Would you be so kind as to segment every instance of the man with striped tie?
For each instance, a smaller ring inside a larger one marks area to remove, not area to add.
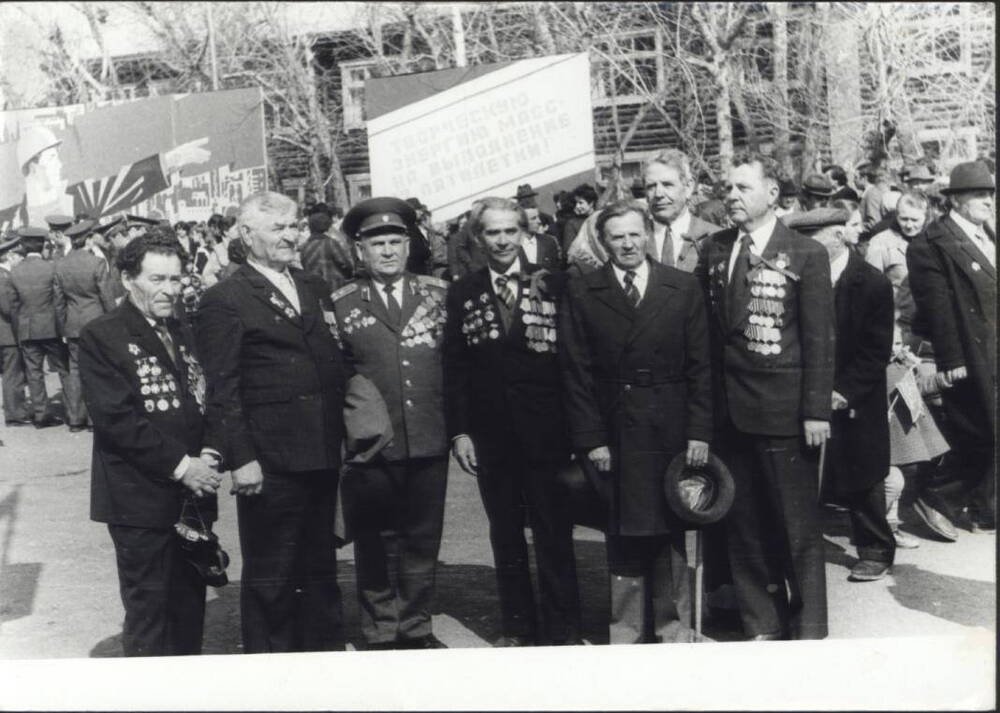
[[[580,613],[568,497],[556,477],[557,469],[569,461],[569,446],[560,389],[556,311],[563,284],[561,275],[543,273],[522,261],[521,243],[529,227],[524,210],[512,200],[491,197],[481,200],[469,218],[470,232],[483,247],[489,264],[453,283],[448,293],[444,351],[444,378],[446,421],[453,452],[462,469],[476,477],[489,521],[502,615],[502,635],[495,646],[521,646],[539,643],[568,644],[580,642]],[[543,627],[537,627],[526,540],[524,503],[534,536]]]

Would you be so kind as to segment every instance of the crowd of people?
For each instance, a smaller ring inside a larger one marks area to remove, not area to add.
[[[200,653],[206,587],[225,584],[228,559],[212,531],[223,473],[230,472],[239,520],[242,647],[247,653],[343,649],[344,627],[335,549],[353,542],[361,629],[370,649],[441,648],[431,618],[449,460],[476,479],[488,522],[500,607],[500,646],[582,643],[573,526],[586,523],[605,532],[612,644],[704,641],[688,581],[686,530],[703,529],[707,614],[751,640],[820,639],[829,633],[821,513],[826,505],[847,511],[858,556],[849,579],[874,582],[889,573],[897,548],[918,548],[921,539],[900,529],[900,499],[907,487],[924,536],[954,542],[960,532],[995,533],[996,258],[993,172],[984,162],[958,163],[944,179],[920,165],[893,174],[880,164],[854,167],[854,190],[843,167],[830,165],[794,185],[769,155],[738,155],[720,185],[696,176],[685,153],[669,148],[647,158],[629,198],[584,185],[557,195],[554,214],[542,213],[532,186],[474,201],[467,213],[439,230],[418,198],[377,197],[359,202],[342,217],[322,202],[306,210],[277,192],[255,193],[229,216],[214,215],[204,224],[125,216],[102,223],[88,216],[50,216],[48,228],[26,226],[0,240],[0,345],[5,423],[48,428],[61,424],[46,394],[44,361],[60,375],[68,429],[93,431],[91,519],[107,524],[115,549],[125,615],[123,643],[126,656]],[[537,587],[529,568],[528,526],[537,564]]]

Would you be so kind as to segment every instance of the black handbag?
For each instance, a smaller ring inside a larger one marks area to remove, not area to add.
[[[230,557],[222,548],[217,535],[204,523],[196,502],[186,496],[183,504],[180,519],[174,526],[181,541],[180,546],[186,559],[197,571],[203,583],[217,588],[225,585],[229,582],[226,570],[230,562]]]

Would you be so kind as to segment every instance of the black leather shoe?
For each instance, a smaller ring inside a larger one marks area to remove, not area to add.
[[[755,642],[776,641],[782,641],[788,639],[783,633],[777,632],[775,633],[770,633],[754,635],[747,640]]]
[[[438,639],[432,634],[412,639],[403,639],[398,641],[396,647],[400,649],[411,649],[415,650],[428,649],[444,649],[448,648],[445,644]]]
[[[397,643],[394,641],[390,641],[386,642],[368,642],[365,646],[365,650],[375,650],[380,651],[393,650],[397,648]]]
[[[27,426],[32,425],[33,422],[29,419],[15,419],[13,420],[9,420],[5,422],[5,427],[10,428]]]
[[[929,505],[923,498],[917,498],[913,505],[914,511],[925,525],[937,536],[949,542],[955,542],[958,538],[958,532],[950,520],[943,514]]]
[[[36,429],[40,429],[60,425],[64,422],[57,417],[49,415],[34,421],[34,425]]]
[[[533,646],[534,644],[531,640],[526,637],[518,636],[501,636],[493,645],[494,648],[517,647]]]
[[[69,432],[74,433],[82,432],[87,430],[87,426],[83,425],[69,425]]]
[[[849,581],[877,581],[886,575],[890,569],[890,563],[862,559],[853,566],[849,577]]]

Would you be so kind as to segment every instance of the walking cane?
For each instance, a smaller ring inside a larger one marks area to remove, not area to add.
[[[700,636],[702,632],[702,625],[703,613],[702,609],[703,585],[703,533],[700,528],[695,531],[695,568],[694,575],[695,579],[694,584],[694,630],[696,635]]]
[[[818,482],[818,487],[817,498],[818,502],[822,502],[822,491],[824,472],[826,453],[826,448],[829,438],[826,438],[823,442],[820,448]]]

